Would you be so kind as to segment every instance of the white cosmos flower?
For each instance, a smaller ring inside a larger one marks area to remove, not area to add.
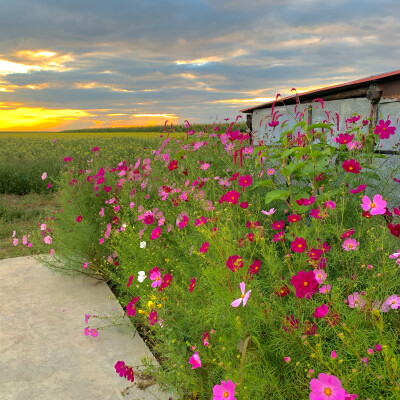
[[[147,242],[144,241],[140,242],[140,248],[146,248],[146,243]]]
[[[138,274],[138,280],[141,284],[146,278],[146,276],[145,271],[139,271]]]

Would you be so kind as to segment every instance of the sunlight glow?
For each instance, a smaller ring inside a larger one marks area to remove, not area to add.
[[[16,108],[7,107],[7,104],[2,103],[0,110],[0,130],[21,130],[44,129],[56,127],[66,120],[75,120],[84,117],[91,116],[85,110],[59,109],[32,108],[20,106]]]

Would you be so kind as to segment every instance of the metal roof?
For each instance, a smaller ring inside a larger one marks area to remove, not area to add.
[[[324,96],[355,88],[355,87],[364,86],[371,83],[395,77],[400,77],[400,70],[396,70],[394,71],[377,75],[373,75],[368,77],[348,82],[336,85],[334,85],[298,94],[299,100],[310,100],[315,98]],[[240,112],[245,113],[250,113],[256,109],[267,108],[272,105],[275,101],[270,101],[257,106],[252,107],[240,110]],[[279,98],[274,104],[279,105],[285,102],[291,102],[296,100],[296,94],[281,98]]]

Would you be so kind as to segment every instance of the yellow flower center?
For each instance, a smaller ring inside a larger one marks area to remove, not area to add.
[[[353,166],[352,168],[350,165],[349,170],[353,170]]]
[[[160,279],[157,275],[156,280],[158,281]]]
[[[358,304],[358,300],[355,300],[354,303],[357,304]]]
[[[306,281],[303,283],[304,286],[308,286],[309,283]]]
[[[325,388],[324,390],[324,394],[329,395],[327,396],[331,395],[332,392],[330,388]]]
[[[371,208],[375,208],[377,206],[373,203],[371,203],[370,206]]]
[[[242,294],[241,296],[242,300],[244,298],[244,294]],[[394,304],[394,303],[393,302],[393,304]]]
[[[229,394],[226,390],[224,393],[224,397],[227,398],[229,397]]]
[[[349,244],[348,246],[349,248],[353,248],[353,245]]]
[[[299,243],[298,248],[301,248],[303,246],[300,244]]]
[[[397,302],[393,300],[392,303],[393,304],[395,304]]]

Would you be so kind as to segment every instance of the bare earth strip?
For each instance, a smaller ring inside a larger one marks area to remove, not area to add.
[[[127,389],[132,383],[122,378],[115,372],[114,365],[119,360],[125,361],[127,365],[141,365],[140,360],[144,357],[154,357],[132,326],[122,329],[114,326],[99,330],[98,337],[84,336],[85,314],[97,315],[106,313],[115,316],[121,320],[124,312],[107,285],[84,276],[74,277],[55,274],[27,256],[0,260],[0,400],[54,400],[58,399],[107,400],[121,399],[134,400],[168,400],[170,396],[153,385],[142,391],[138,386],[145,387],[150,383],[137,378],[134,385]],[[102,320],[90,318],[89,323],[90,328],[97,328],[105,325]]]

